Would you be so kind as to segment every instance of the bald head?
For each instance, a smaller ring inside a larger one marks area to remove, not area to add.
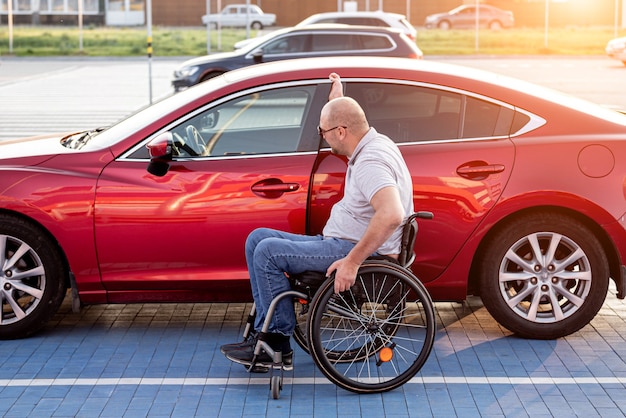
[[[353,99],[349,97],[338,97],[326,103],[321,112],[320,121],[324,122],[323,126],[345,126],[351,134],[359,139],[369,131],[369,125],[364,112],[360,105]]]

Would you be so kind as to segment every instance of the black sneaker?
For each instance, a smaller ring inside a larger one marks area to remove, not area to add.
[[[236,350],[232,350],[225,353],[226,357],[232,361],[244,365],[248,369],[250,369],[254,355],[255,346],[250,346]],[[267,372],[274,363],[272,358],[263,350],[260,355],[256,359],[254,365],[250,371],[260,373]],[[293,350],[282,354],[282,366],[283,370],[288,371],[293,370]]]
[[[258,333],[252,331],[245,340],[237,343],[233,343],[222,345],[220,348],[221,354],[225,354],[230,351],[234,350],[238,350],[247,348],[251,346],[253,350],[256,345],[258,338]]]

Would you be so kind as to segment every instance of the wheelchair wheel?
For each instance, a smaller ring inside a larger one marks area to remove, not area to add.
[[[409,381],[423,366],[432,350],[436,328],[434,309],[430,296],[423,285],[410,271],[386,261],[366,261],[360,269],[354,286],[349,290],[338,295],[334,295],[334,277],[330,278],[322,285],[311,303],[307,329],[308,345],[314,361],[324,375],[335,384],[347,390],[358,393],[377,393],[394,389]]]

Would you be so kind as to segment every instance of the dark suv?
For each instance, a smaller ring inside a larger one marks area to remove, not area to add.
[[[423,55],[420,49],[401,31],[388,28],[345,25],[309,25],[311,26],[289,28],[272,32],[251,42],[244,47],[233,52],[213,54],[192,59],[185,62],[175,71],[172,83],[176,91],[196,84],[231,70],[264,62],[309,57],[332,56],[388,56],[421,59]]]

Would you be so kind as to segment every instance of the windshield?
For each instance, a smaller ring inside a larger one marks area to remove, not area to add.
[[[89,140],[94,137],[93,133],[85,133],[77,134],[80,138],[67,137],[63,141],[76,142],[82,142],[80,149],[89,151],[105,149],[125,139],[129,136],[141,130],[150,124],[158,121],[175,110],[185,106],[190,102],[207,93],[207,90],[203,88],[193,88],[176,94],[143,109],[123,120],[105,130],[96,130],[90,132],[97,132],[97,137],[92,140]],[[202,84],[203,86],[214,85],[218,88],[226,83],[222,77],[215,77]],[[81,135],[88,137],[84,139]]]

